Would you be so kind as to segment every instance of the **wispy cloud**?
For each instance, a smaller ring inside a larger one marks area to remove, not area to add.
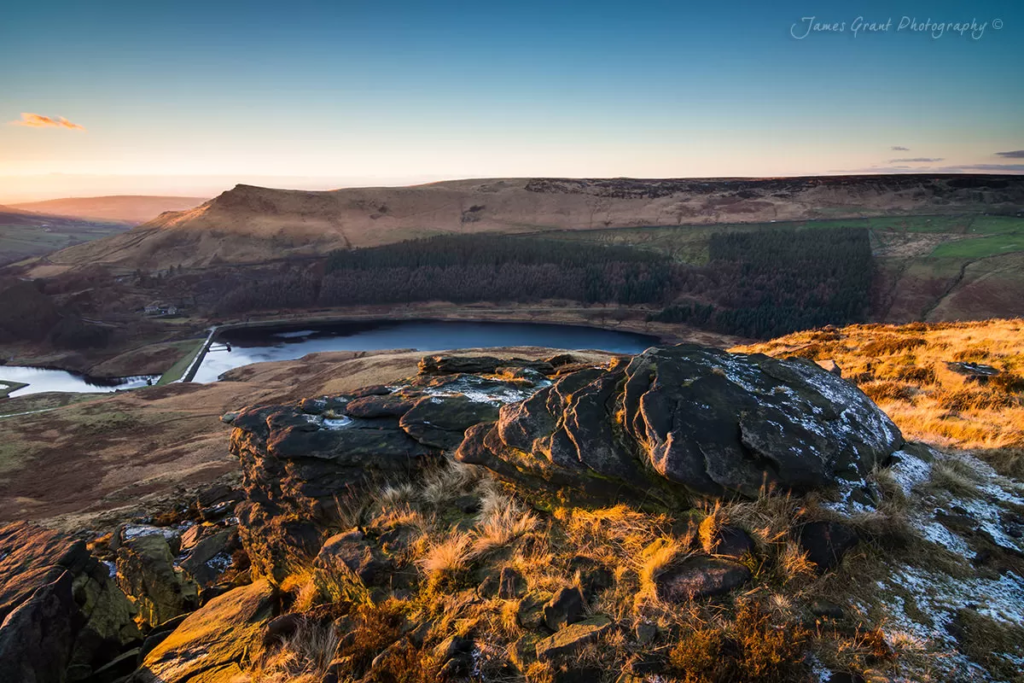
[[[876,166],[854,169],[833,169],[828,172],[832,174],[845,174],[849,175],[864,174],[902,174],[906,173],[917,174],[978,173],[1019,174],[1024,173],[1024,164],[961,164],[963,165],[939,166],[917,166],[895,165]]]
[[[890,151],[910,151],[910,148],[902,146],[892,146]]]
[[[907,158],[891,159],[888,163],[932,163],[939,162],[945,160],[942,158],[925,158]]]
[[[1024,150],[1017,150],[1015,151],[997,152],[996,156],[1007,158],[1018,159],[1024,159]]]
[[[85,131],[84,127],[78,124],[72,122],[63,117],[59,117],[53,118],[33,113],[22,113],[20,120],[8,122],[12,125],[16,125],[35,128],[44,128],[51,127]]]

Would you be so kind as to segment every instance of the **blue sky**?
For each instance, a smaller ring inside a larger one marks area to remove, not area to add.
[[[1024,170],[1024,159],[997,155],[1024,149],[1024,4],[1016,2],[721,2],[698,6],[687,2],[357,2],[62,2],[22,4],[6,10],[0,34],[0,200],[5,184],[22,195],[74,193],[82,177],[103,178],[115,191],[191,189],[200,175],[214,186],[263,177],[285,185],[386,184],[472,176],[757,176],[900,170]],[[897,30],[903,17],[940,23],[976,21],[987,26],[978,39],[952,32]],[[14,125],[24,113],[66,120],[84,128]],[[856,18],[893,25],[888,32],[852,34]],[[799,41],[809,15],[844,30],[814,32]]]

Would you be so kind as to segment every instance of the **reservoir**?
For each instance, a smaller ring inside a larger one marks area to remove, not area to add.
[[[454,349],[514,346],[536,346],[570,350],[590,349],[626,354],[636,354],[660,341],[655,336],[577,326],[527,323],[462,322],[438,321],[368,321],[301,327],[246,328],[230,330],[219,333],[193,379],[197,382],[213,382],[230,369],[258,362],[293,360],[311,353],[335,351],[367,351],[393,349],[411,349],[426,352]]]
[[[454,349],[517,346],[535,346],[569,350],[591,349],[624,354],[636,354],[660,341],[655,336],[577,326],[525,323],[422,321],[367,321],[289,327],[283,326],[230,329],[218,333],[192,380],[201,383],[215,382],[228,370],[258,362],[294,360],[311,353],[338,351],[370,351],[392,349],[409,349],[426,352]],[[8,365],[0,367],[0,380],[29,385],[12,392],[12,397],[53,391],[79,393],[109,392],[143,387],[156,382],[160,376],[139,376],[111,379],[99,379],[60,370]]]

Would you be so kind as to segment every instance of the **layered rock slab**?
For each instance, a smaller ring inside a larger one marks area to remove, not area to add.
[[[762,355],[742,355],[694,345],[664,348],[654,347],[624,363],[569,373],[522,402],[503,406],[495,424],[472,427],[455,455],[458,460],[487,467],[506,480],[555,492],[575,502],[607,503],[624,500],[675,505],[695,497],[755,497],[764,484],[798,492],[834,487],[841,482],[862,483],[866,474],[903,445],[901,431],[862,391],[812,362],[801,359],[778,360]]]
[[[276,592],[269,582],[263,580],[233,590],[212,600],[206,605],[190,615],[165,639],[146,655],[141,667],[132,677],[132,683],[184,683],[188,681],[222,681],[226,683],[242,672],[242,666],[251,658],[261,642],[264,625],[273,617],[276,609]]]

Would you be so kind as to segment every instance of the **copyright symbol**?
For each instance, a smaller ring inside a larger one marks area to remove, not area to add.
[[[999,30],[1003,28],[1003,20],[1001,19],[994,19],[992,23],[992,27],[996,30]]]

